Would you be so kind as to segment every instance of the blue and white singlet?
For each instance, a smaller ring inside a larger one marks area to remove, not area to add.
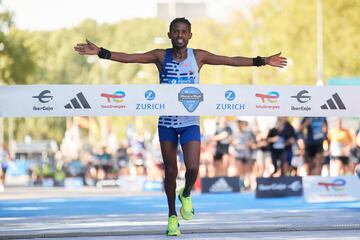
[[[193,49],[187,47],[187,58],[180,62],[175,61],[172,56],[172,49],[166,49],[166,54],[162,66],[162,70],[160,74],[160,84],[199,84],[199,75],[197,63],[194,54]],[[194,125],[199,125],[200,116],[159,116],[158,126],[167,127],[171,127],[176,128],[189,126]]]

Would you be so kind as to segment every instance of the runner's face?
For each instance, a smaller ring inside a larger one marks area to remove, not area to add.
[[[168,36],[171,40],[172,44],[174,48],[182,48],[187,47],[187,45],[190,38],[191,40],[192,34],[187,24],[183,23],[176,23],[173,27],[168,34]]]

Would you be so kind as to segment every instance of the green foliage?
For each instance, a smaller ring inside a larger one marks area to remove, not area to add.
[[[15,126],[14,131],[14,135],[15,139],[22,141],[26,135],[30,135],[34,140],[53,139],[59,144],[60,144],[64,136],[66,128],[66,122],[65,118],[57,118],[51,117],[53,118],[16,118],[14,124]]]
[[[272,0],[270,1],[263,1],[255,11],[254,18],[259,20],[256,30],[259,41],[259,49],[262,54],[267,55],[281,51],[289,60],[289,65],[285,71],[281,71],[272,69],[265,69],[259,73],[259,77],[261,84],[267,81],[272,84],[314,84],[316,73],[316,34],[316,1],[304,1],[301,5],[294,1],[283,1],[279,5],[277,1]],[[273,11],[268,11],[269,7]]]
[[[324,73],[324,79],[328,79],[335,76],[360,76],[360,33],[359,29],[360,23],[360,0],[354,0],[341,1],[333,0],[326,0],[324,3]]]
[[[12,14],[7,11],[0,11],[0,84],[24,84],[28,82],[28,79],[35,69],[36,64],[33,58],[32,59],[34,53],[31,45],[24,34],[13,26],[12,19]],[[2,5],[0,0],[0,10]]]
[[[276,51],[282,51],[284,55],[290,59],[290,64],[285,71],[279,71],[269,68],[264,68],[259,74],[260,83],[295,84],[308,84],[313,85],[316,81],[316,62],[317,58],[316,31],[316,8],[317,1],[311,0],[304,0],[300,2],[295,0],[280,1],[272,0],[262,1],[254,11],[255,19],[259,19],[260,22],[257,29],[257,37],[262,40],[259,44],[259,53],[268,55]],[[323,0],[323,18],[324,70],[324,80],[334,76],[360,76],[360,33],[358,29],[360,25],[360,1],[356,0],[339,1],[335,0]]]

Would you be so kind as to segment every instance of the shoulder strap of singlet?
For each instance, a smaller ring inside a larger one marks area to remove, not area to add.
[[[188,48],[187,54],[189,55],[186,57],[190,58],[189,57],[196,59],[195,58],[194,52],[192,48]]]
[[[196,68],[198,68],[197,62],[195,56],[194,49],[190,48],[188,48],[188,60],[189,58],[191,62],[192,61]]]
[[[163,66],[164,66],[166,62],[171,62],[172,60],[172,49],[166,49],[165,56],[163,62]]]

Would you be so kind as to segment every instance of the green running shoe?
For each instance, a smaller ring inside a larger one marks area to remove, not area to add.
[[[185,220],[189,220],[193,219],[194,214],[194,210],[192,206],[192,201],[190,196],[186,197],[183,196],[184,187],[182,187],[179,192],[179,196],[178,197],[182,205],[182,206],[180,209],[180,213],[181,217]]]
[[[180,236],[180,230],[178,221],[178,217],[175,215],[171,215],[168,219],[168,223],[166,235],[169,236]]]

